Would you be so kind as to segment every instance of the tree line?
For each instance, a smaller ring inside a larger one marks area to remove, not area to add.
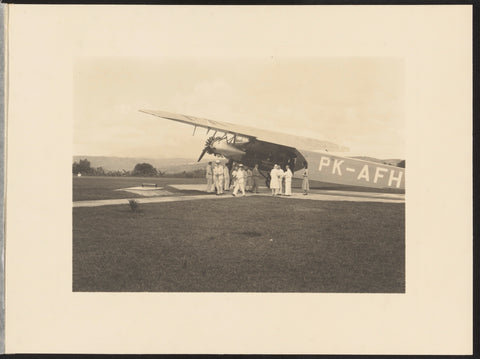
[[[132,170],[124,170],[126,169],[112,171],[110,170],[106,170],[102,167],[92,167],[90,162],[86,159],[82,159],[78,161],[75,161],[72,166],[72,174],[78,176],[78,175],[85,176],[111,176],[115,177],[126,176],[151,177],[160,177],[203,178],[205,177],[205,169],[200,169],[192,171],[184,171],[176,173],[167,173],[156,168],[148,163],[137,163]]]
[[[185,171],[174,173],[167,173],[156,168],[148,163],[139,163],[131,170],[124,170],[126,169],[112,171],[103,169],[102,167],[91,167],[91,163],[87,159],[83,159],[76,162],[74,162],[72,166],[72,171],[73,175],[100,176],[112,176],[116,177],[125,176],[151,177],[182,178],[205,178],[205,169],[200,169],[192,171]],[[399,167],[405,168],[405,159],[396,165]]]

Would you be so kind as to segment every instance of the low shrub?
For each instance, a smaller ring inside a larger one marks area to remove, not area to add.
[[[137,201],[133,199],[130,199],[129,202],[130,208],[132,212],[134,212],[138,211],[139,207],[139,205]]]

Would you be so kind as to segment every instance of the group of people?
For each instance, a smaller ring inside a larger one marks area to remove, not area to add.
[[[293,174],[291,170],[289,165],[285,165],[285,171],[283,171],[279,165],[276,163],[270,173],[270,188],[272,192],[272,196],[276,196],[280,195],[291,196],[291,187]],[[307,195],[309,191],[308,171],[308,167],[306,163],[304,163],[304,168],[302,176],[303,178],[302,186],[303,194]],[[283,193],[283,182],[285,190]]]
[[[216,193],[216,195],[223,195],[225,191],[233,190],[232,195],[237,196],[239,190],[244,197],[246,191],[258,193],[260,181],[263,177],[256,164],[253,169],[245,167],[243,164],[234,163],[230,172],[228,167],[219,160],[216,160],[214,164],[209,161],[206,168],[207,193]],[[284,172],[279,165],[276,163],[270,173],[270,188],[272,192],[272,196],[276,196],[280,195],[291,196],[292,193],[291,188],[293,174],[288,164]],[[309,189],[308,174],[308,170],[306,166],[304,167],[302,189],[304,195],[308,194]]]
[[[212,165],[212,162],[208,162],[206,169],[207,193],[212,193],[216,192],[217,196],[223,194],[225,190],[228,190],[230,181],[230,176],[228,168],[229,167],[222,165],[218,159],[215,164],[216,165]]]
[[[259,171],[257,164],[253,169],[245,167],[243,164],[234,163],[230,172],[227,166],[221,163],[220,160],[216,160],[214,164],[212,162],[208,162],[206,169],[207,189],[207,193],[215,193],[218,195],[223,195],[225,191],[232,190],[232,195],[236,196],[239,191],[245,196],[245,192],[249,191],[254,193],[258,193],[259,184],[261,180],[262,176]]]
[[[275,164],[273,168],[270,173],[270,188],[272,192],[272,196],[277,196],[283,194],[287,196],[291,196],[291,183],[293,174],[288,165],[286,165],[286,169],[284,172],[278,164]],[[285,192],[283,193],[283,187],[285,188]],[[282,185],[285,180],[285,186]]]

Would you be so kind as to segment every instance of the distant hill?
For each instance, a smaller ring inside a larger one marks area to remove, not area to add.
[[[139,163],[149,163],[157,169],[170,173],[174,173],[186,171],[187,172],[199,169],[203,169],[208,161],[212,159],[204,159],[200,162],[196,162],[190,158],[136,158],[120,157],[98,156],[73,156],[73,162],[77,162],[82,159],[87,159],[90,163],[91,167],[101,167],[105,170],[112,171],[125,170],[130,171]]]
[[[139,163],[149,163],[157,169],[169,173],[189,172],[205,168],[207,162],[213,160],[207,158],[202,160],[201,162],[196,162],[190,158],[136,158],[120,157],[98,156],[73,156],[73,162],[77,162],[82,159],[88,159],[92,168],[101,167],[107,171],[118,171],[125,170],[130,171]],[[390,164],[395,166],[402,160],[398,159],[380,159],[364,156],[355,156],[354,158],[373,162]]]

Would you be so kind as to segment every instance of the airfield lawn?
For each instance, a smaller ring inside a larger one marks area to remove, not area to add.
[[[400,293],[405,291],[405,204],[354,202],[334,202],[251,196],[252,197],[150,204],[140,204],[140,212],[131,212],[128,205],[123,205],[73,209],[73,291],[134,292],[138,291],[161,292],[353,292]]]
[[[85,176],[79,177],[73,176],[73,201],[114,199],[133,198],[141,198],[142,196],[133,193],[117,190],[124,188],[140,186],[144,183],[155,183],[159,187],[165,187],[176,196],[181,195],[200,193],[195,191],[180,191],[168,186],[170,184],[205,184],[206,189],[206,178],[176,178],[154,177],[101,177]],[[311,181],[310,186],[312,189],[317,188],[324,190],[345,190],[366,192],[402,193],[399,191],[386,189],[382,190],[378,189],[362,187],[343,186]],[[294,178],[292,184],[292,188],[301,189],[301,179]],[[262,181],[261,186],[265,185]]]
[[[155,183],[159,187],[163,187],[169,184],[194,184],[205,183],[205,179],[201,178],[173,178],[151,177],[103,177],[84,176],[80,177],[73,177],[73,201],[94,200],[112,199],[133,198],[141,198],[142,196],[123,191],[116,191],[119,189],[140,186],[144,183]],[[169,191],[178,192],[171,188],[168,188]],[[181,195],[181,193],[175,193],[175,195]]]

